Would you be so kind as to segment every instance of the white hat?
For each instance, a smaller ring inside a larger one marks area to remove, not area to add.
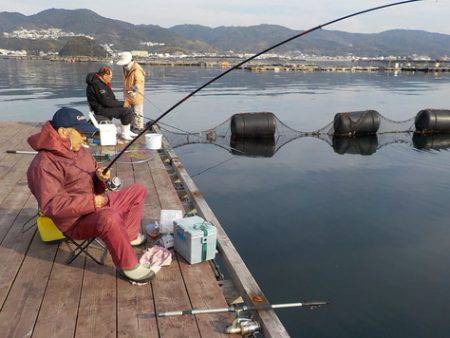
[[[132,61],[132,54],[129,52],[122,52],[121,54],[120,52],[120,57],[116,64],[120,66],[124,66],[128,64]]]

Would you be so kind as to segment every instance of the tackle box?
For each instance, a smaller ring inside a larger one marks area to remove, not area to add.
[[[211,223],[198,216],[191,217],[188,217],[174,221],[174,246],[176,251],[191,264],[195,264],[201,262],[213,259],[216,253],[217,231],[216,227]]]

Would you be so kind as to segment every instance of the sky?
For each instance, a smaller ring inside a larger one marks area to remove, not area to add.
[[[244,26],[257,25],[262,23],[282,25],[294,29],[306,29],[324,22],[359,10],[394,2],[393,0],[243,0],[123,0],[57,0],[34,0],[30,1],[18,0],[0,0],[0,10],[19,12],[28,15],[34,14],[42,10],[54,7],[70,9],[81,8],[88,8],[103,16],[138,24],[153,24],[165,27],[169,27],[180,24],[198,24],[212,27],[223,26]],[[371,33],[397,28],[414,29],[450,34],[450,26],[448,19],[450,12],[450,0],[423,0],[425,1],[387,9],[354,18],[327,28],[352,32]]]

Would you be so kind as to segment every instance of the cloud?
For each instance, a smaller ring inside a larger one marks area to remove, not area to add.
[[[184,23],[199,24],[214,27],[225,25],[243,26],[256,25],[262,23],[278,24],[296,29],[304,29],[343,15],[359,10],[395,1],[379,0],[348,0],[344,1],[328,0],[271,0],[229,0],[225,1],[211,0],[155,0],[147,2],[140,0],[116,1],[98,0],[94,2],[85,0],[76,1],[62,0],[57,2],[46,0],[25,1],[21,0],[12,2],[0,0],[0,8],[11,11],[17,11],[27,14],[32,14],[38,11],[52,7],[69,8],[89,8],[101,15],[134,23],[154,24],[166,27]],[[445,33],[450,34],[450,27],[447,23],[447,17],[450,12],[450,1],[434,1],[430,0],[412,4],[396,7],[354,18],[330,27],[330,29],[335,29],[354,32],[376,32],[396,28],[419,29]]]

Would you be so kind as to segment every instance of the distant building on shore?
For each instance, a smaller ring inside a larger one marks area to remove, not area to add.
[[[137,57],[144,58],[149,57],[149,52],[145,50],[131,50],[131,55],[132,53],[133,57]]]

